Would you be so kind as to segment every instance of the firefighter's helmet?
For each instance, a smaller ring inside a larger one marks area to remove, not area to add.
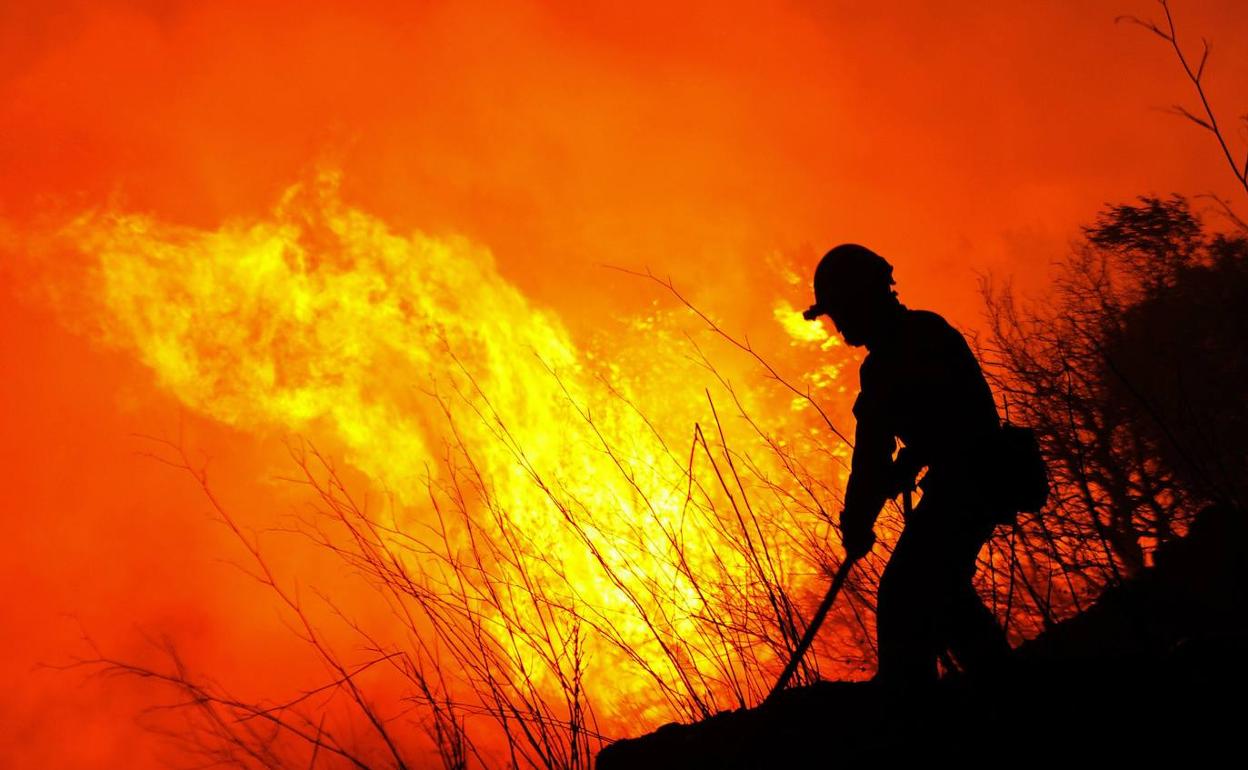
[[[836,246],[825,254],[816,268],[813,285],[816,302],[803,313],[806,320],[813,320],[821,315],[834,315],[849,302],[860,302],[871,299],[873,295],[891,296],[894,292],[889,288],[896,283],[892,277],[893,267],[881,256],[861,245],[849,243]]]

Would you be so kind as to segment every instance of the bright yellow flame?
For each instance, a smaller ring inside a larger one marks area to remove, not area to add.
[[[670,676],[678,664],[698,670],[724,666],[722,651],[693,642],[706,636],[706,599],[688,575],[693,571],[709,581],[747,576],[753,568],[717,504],[745,505],[746,489],[716,489],[718,475],[690,480],[688,450],[669,447],[648,420],[684,433],[700,418],[713,445],[718,443],[699,378],[655,367],[641,376],[579,349],[558,317],[534,304],[498,274],[490,251],[464,238],[394,234],[383,222],[340,201],[335,174],[324,174],[314,184],[291,187],[270,220],[229,223],[214,231],[163,224],[141,215],[85,215],[64,231],[77,248],[94,256],[109,342],[134,351],[180,401],[217,420],[249,429],[312,431],[334,437],[351,463],[394,494],[409,514],[420,518],[434,487],[430,479],[470,460],[485,485],[470,502],[482,511],[500,512],[528,541],[519,558],[552,599],[604,620],[648,667]],[[647,720],[668,716],[659,693],[617,645],[590,638],[585,649],[604,677],[597,686],[606,699],[635,704]],[[795,534],[786,522],[770,521],[749,534],[773,552],[780,574],[815,571],[794,550]],[[576,621],[518,598],[495,612],[525,624],[555,623],[562,638]],[[775,317],[795,339],[829,345],[827,332],[782,304]],[[667,332],[662,312],[633,322],[648,351],[657,349]],[[751,471],[771,495],[787,482],[767,456],[755,455]],[[759,444],[749,427],[727,425],[730,443]],[[532,650],[517,652],[518,664],[540,681],[540,667]],[[756,405],[749,393],[738,393],[744,407]]]
[[[773,316],[781,325],[784,330],[797,342],[823,342],[830,337],[823,327],[821,320],[809,321],[787,301],[781,301],[773,308]]]

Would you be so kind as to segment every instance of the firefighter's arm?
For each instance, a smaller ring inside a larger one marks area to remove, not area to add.
[[[884,504],[892,495],[895,484],[893,477],[893,454],[896,448],[896,438],[885,416],[877,406],[872,394],[864,389],[854,407],[856,419],[855,445],[851,462],[851,473],[846,487],[844,508],[840,517],[843,542],[849,555],[856,558],[869,551],[874,541],[873,526]]]

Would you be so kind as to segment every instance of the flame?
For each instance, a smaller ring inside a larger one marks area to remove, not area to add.
[[[350,461],[412,503],[426,466],[437,459],[426,440],[428,411],[418,389],[456,376],[449,350],[474,363],[478,382],[528,448],[540,441],[546,429],[569,421],[568,411],[548,392],[539,394],[529,388],[543,377],[542,364],[576,377],[585,364],[557,317],[532,305],[498,275],[489,251],[464,239],[394,235],[383,223],[338,201],[336,175],[325,174],[314,187],[290,187],[271,221],[232,223],[214,232],[162,224],[140,215],[90,215],[77,221],[67,232],[80,248],[98,259],[98,281],[109,317],[107,341],[133,350],[165,386],[187,405],[230,425],[304,430],[315,423],[344,442]],[[543,458],[554,449],[547,440],[538,452]]]
[[[764,491],[799,490],[782,466],[786,439],[763,452],[765,436],[793,428],[784,416],[709,427],[705,363],[662,353],[679,347],[669,313],[632,319],[626,339],[611,340],[609,350],[580,347],[556,314],[535,304],[499,275],[490,250],[465,238],[396,233],[374,216],[342,203],[337,173],[325,172],[312,183],[290,187],[269,219],[230,222],[213,231],[168,224],[134,213],[93,213],[80,217],[62,232],[77,250],[90,255],[107,342],[133,352],[182,403],[221,422],[250,431],[302,432],[336,444],[346,460],[399,501],[386,525],[406,529],[430,520],[429,502],[465,462],[484,479],[474,513],[501,512],[509,528],[528,539],[519,565],[493,564],[504,580],[538,580],[547,602],[583,610],[556,617],[523,597],[472,609],[525,628],[554,623],[557,638],[572,638],[586,614],[611,619],[615,643],[591,636],[585,643],[600,710],[634,708],[649,722],[671,715],[645,670],[676,676],[683,665],[703,674],[724,665],[721,652],[689,642],[706,632],[707,599],[696,581],[744,580],[754,567],[715,506],[745,504],[761,487],[748,479],[734,490],[696,476],[694,459],[667,442],[700,421],[729,462],[728,445],[742,449]],[[791,583],[817,572],[792,531],[816,524],[764,517],[755,521],[758,545],[775,557],[775,579]],[[775,319],[795,341],[831,348],[836,340],[785,305],[778,305]],[[555,686],[535,650],[518,650],[515,663],[525,676]],[[741,413],[767,413],[768,400],[757,392],[732,390]],[[454,578],[425,563],[412,568],[440,585]],[[826,387],[840,375],[835,363],[811,380],[815,388]]]

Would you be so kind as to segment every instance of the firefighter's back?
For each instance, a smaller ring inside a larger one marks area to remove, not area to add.
[[[886,415],[896,436],[934,470],[966,471],[982,460],[1000,423],[993,396],[979,364],[963,335],[936,312],[905,309],[884,339],[873,348],[863,364],[860,374],[863,398]]]

